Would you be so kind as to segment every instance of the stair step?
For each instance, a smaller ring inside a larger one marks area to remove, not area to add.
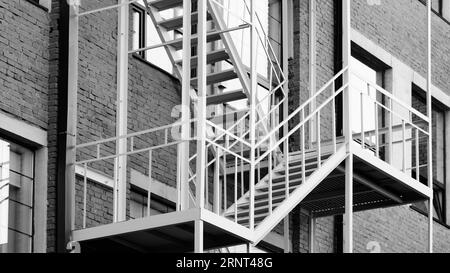
[[[302,172],[303,170],[303,165],[299,164],[300,165],[290,166],[289,168],[289,172],[291,175],[297,173]],[[317,169],[317,161],[312,161],[314,162],[306,162],[305,167],[305,169],[307,172],[312,169]],[[276,171],[276,174],[279,175],[284,176],[285,174],[285,170],[283,166],[283,169]]]
[[[281,202],[285,200],[285,197],[283,196],[278,196],[273,198],[272,199],[272,204],[274,208],[278,206]],[[255,207],[259,207],[268,206],[269,201],[268,198],[267,199],[255,200]],[[246,202],[238,205],[238,210],[244,210],[249,208],[249,202]],[[229,213],[230,214],[234,215],[234,211]]]
[[[295,181],[299,179],[302,179],[302,171],[298,172],[289,173],[290,182],[291,181]],[[285,177],[283,172],[283,176],[277,177],[272,179],[272,183],[275,184],[284,183],[285,181]],[[316,168],[309,168],[311,169],[307,169],[305,173],[306,177],[313,173],[318,169]]]
[[[208,43],[220,40],[221,38],[220,32],[214,31],[210,31],[212,32],[207,33],[207,41]],[[176,50],[181,50],[183,46],[183,38],[179,38],[174,40],[169,44]],[[195,35],[191,38],[191,44],[196,44],[198,41],[198,37],[199,36]]]
[[[163,20],[157,24],[162,27],[163,27],[168,31],[179,29],[183,27],[183,15],[179,16],[178,16],[168,19]],[[198,21],[198,12],[193,12],[191,16],[191,24],[196,24]],[[211,20],[212,16],[208,13],[207,18],[207,20]]]
[[[237,90],[235,91],[226,92],[224,93],[215,95],[207,97],[207,104],[210,105],[214,105],[226,103],[245,99],[247,98],[246,94],[241,90]]]
[[[207,58],[207,62],[208,64],[212,64],[229,59],[229,56],[226,50],[224,49],[218,49],[220,50],[213,51],[208,53]],[[195,56],[191,58],[191,65],[192,67],[196,67],[198,64],[198,56]],[[181,66],[182,64],[182,59],[176,61],[176,64]]]
[[[263,215],[268,213],[269,206],[268,205],[264,205],[258,206],[255,205],[255,212],[254,210],[255,215]],[[249,215],[249,211],[247,207],[246,209],[238,209],[237,219],[242,218],[243,218]],[[225,214],[226,217],[230,217],[234,219],[235,218],[235,214],[234,211]],[[272,208],[275,209],[275,207]]]
[[[272,195],[273,199],[275,196],[284,196],[285,194],[285,189],[283,186],[283,188],[275,190],[272,191]],[[268,192],[260,192],[262,191],[255,193],[255,200],[259,200],[261,199],[268,198],[267,193]],[[296,186],[290,187],[289,192],[291,193],[297,189],[300,185]]]
[[[255,225],[257,225],[263,221],[266,217],[270,215],[269,213],[265,213],[260,215],[255,215],[254,219],[255,223]],[[248,226],[249,222],[249,216],[244,216],[246,217],[238,217],[238,224]],[[233,221],[234,221],[234,217],[228,217]]]
[[[237,78],[237,73],[233,70],[235,69],[230,69],[228,70],[221,71],[219,72],[215,72],[207,75],[207,85],[223,82]],[[199,79],[195,78],[191,80],[191,85],[195,87],[197,86],[198,80]]]
[[[177,7],[181,7],[183,4],[183,0],[157,0],[149,2],[149,4],[159,11],[161,11],[174,8]]]

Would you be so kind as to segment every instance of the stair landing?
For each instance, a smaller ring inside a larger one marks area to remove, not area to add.
[[[79,242],[83,253],[110,252],[131,252],[150,253],[157,252],[161,253],[180,252],[193,252],[194,248],[195,222],[201,219],[204,223],[204,249],[212,249],[249,243],[251,236],[250,231],[222,217],[215,215],[207,210],[191,209],[186,211],[170,213],[117,223],[81,230],[77,230],[73,232],[73,241]]]
[[[354,206],[353,210],[356,212],[406,205],[427,200],[432,193],[428,187],[387,163],[377,158],[354,142],[353,153],[354,151]],[[300,203],[301,207],[312,212],[313,216],[318,218],[345,214],[345,162],[343,162]]]

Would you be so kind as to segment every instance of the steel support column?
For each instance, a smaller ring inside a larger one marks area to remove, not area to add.
[[[128,0],[120,0],[119,4],[122,4],[118,9],[118,38],[117,61],[117,101],[116,124],[116,135],[119,137],[126,136],[128,131],[127,125],[128,123],[128,51],[129,29],[129,5],[126,4]],[[114,222],[126,221],[126,202],[127,180],[127,156],[120,156],[115,159],[114,186]],[[116,155],[125,154],[127,151],[127,138],[119,138],[116,143]]]
[[[427,113],[429,120],[429,124],[428,129],[429,129],[428,152],[428,185],[430,188],[432,193],[429,198],[428,213],[428,251],[433,254],[433,223],[434,219],[433,212],[433,171],[433,159],[432,134],[433,130],[432,121],[432,53],[432,46],[431,42],[432,32],[431,24],[432,8],[432,1],[428,0],[427,3]]]
[[[183,54],[182,81],[181,120],[182,124],[181,131],[181,138],[184,142],[179,145],[178,150],[178,178],[177,193],[178,191],[177,206],[177,210],[184,210],[188,209],[189,203],[189,186],[188,182],[189,178],[189,150],[190,128],[191,126],[190,121],[191,117],[190,113],[191,69],[191,4],[191,0],[183,0],[183,31]]]
[[[289,9],[290,0],[284,0],[282,3],[282,40],[283,44],[282,53],[282,61],[283,73],[286,78],[286,82],[283,88],[286,94],[285,101],[283,105],[283,118],[287,118],[289,115],[289,99],[288,94],[289,84],[288,80],[289,70]],[[291,251],[289,234],[290,228],[289,218],[289,214],[284,220],[284,249],[285,253],[289,253]],[[286,185],[289,185],[289,141],[287,140],[284,144],[283,148],[283,152],[285,159],[285,163]],[[283,129],[284,136],[289,133],[289,125],[287,122]],[[289,195],[289,187],[286,187],[286,195]]]
[[[250,49],[251,53],[250,68],[251,72],[250,79],[250,91],[251,95],[250,102],[250,137],[251,151],[250,155],[249,194],[250,202],[249,223],[249,227],[252,232],[255,228],[254,221],[255,210],[254,212],[255,204],[255,172],[256,168],[255,164],[256,158],[255,159],[256,148],[255,150],[256,142],[256,104],[258,103],[257,98],[257,54],[256,50],[257,46],[256,11],[256,0],[251,0],[251,42]]]
[[[207,58],[206,53],[207,39],[207,0],[198,0],[198,46],[198,83],[197,126],[198,133],[197,138],[197,171],[196,169],[197,178],[196,191],[197,207],[203,209],[205,205],[205,188],[206,178],[205,167],[207,163],[206,144],[206,122],[207,114],[206,110],[207,82]],[[201,224],[202,228],[203,224]]]
[[[345,173],[345,213],[344,217],[343,248],[344,253],[353,253],[353,159],[352,148],[353,137],[351,123],[351,109],[350,107],[351,103],[350,94],[351,90],[348,86],[344,95],[344,133],[347,145],[347,152],[348,156],[345,163],[346,172]],[[351,54],[351,0],[343,0],[343,12],[342,16],[343,30],[343,57],[344,67],[349,66]],[[348,70],[344,76],[344,83],[349,83],[351,68]]]
[[[195,221],[195,232],[194,237],[195,235],[194,242],[194,252],[197,253],[203,253],[204,251],[204,223],[202,220],[199,220]],[[203,0],[199,0],[201,1]]]

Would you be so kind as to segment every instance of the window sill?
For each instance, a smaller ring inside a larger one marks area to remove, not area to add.
[[[416,208],[412,205],[409,205],[410,209],[416,212],[421,214],[426,217],[428,217],[428,213],[424,212],[421,210]],[[450,225],[447,224],[443,222],[438,219],[434,218],[434,222],[450,230]]]

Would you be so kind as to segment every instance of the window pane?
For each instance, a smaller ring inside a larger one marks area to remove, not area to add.
[[[1,214],[8,217],[2,217],[1,224],[2,228],[0,244],[4,243],[0,248],[0,252],[31,252],[33,233],[32,226],[33,228],[34,186],[33,170],[34,158],[33,152],[15,144],[11,143],[7,143],[9,150],[6,150],[8,154],[5,153],[5,149],[2,150],[0,158],[1,163],[6,160],[9,166],[8,169],[2,167],[2,178],[10,178],[1,183],[8,182],[8,186],[1,188],[1,199],[9,198],[7,202],[2,202]],[[5,146],[5,142],[0,140],[0,146]],[[9,171],[6,177],[4,170]],[[5,237],[5,230],[8,232]]]

